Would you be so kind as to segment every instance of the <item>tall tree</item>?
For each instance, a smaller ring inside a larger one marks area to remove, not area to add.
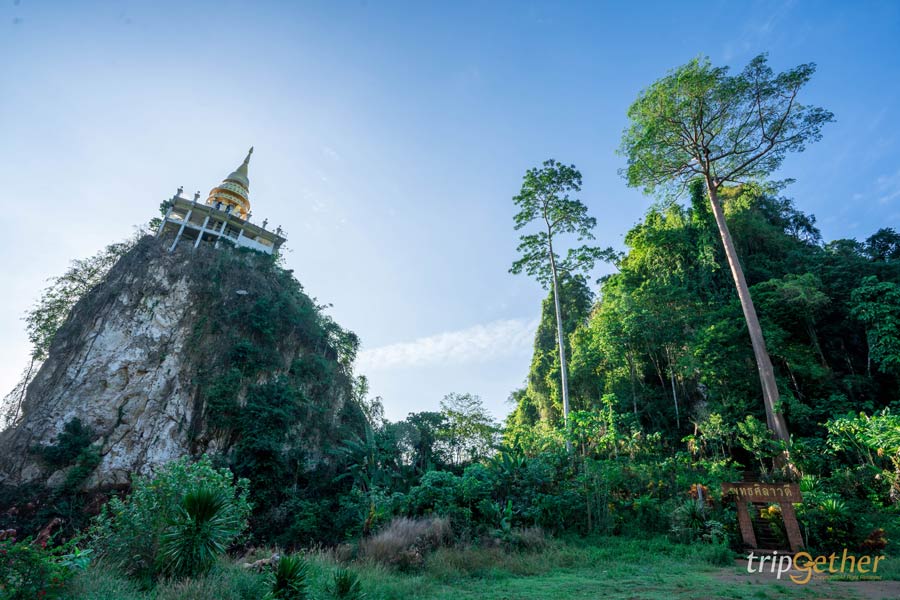
[[[882,228],[865,240],[865,252],[872,260],[885,262],[900,259],[900,235],[893,228]]]
[[[568,249],[565,259],[560,257],[558,245],[559,237],[565,234],[575,234],[578,241],[594,239],[592,231],[597,221],[588,215],[587,208],[581,201],[569,195],[581,191],[582,175],[573,165],[565,165],[551,159],[544,162],[541,168],[532,168],[526,172],[520,193],[512,199],[520,210],[514,217],[516,231],[535,223],[539,224],[540,230],[534,233],[521,235],[518,250],[523,256],[513,263],[510,272],[516,274],[525,273],[536,278],[545,289],[552,288],[556,318],[557,340],[560,358],[561,391],[565,427],[569,427],[569,395],[563,319],[560,297],[560,277],[562,273],[571,275],[591,270],[598,259],[610,256],[613,251],[585,245]]]
[[[410,413],[404,423],[410,426],[413,432],[409,442],[411,453],[411,463],[415,471],[420,475],[430,470],[440,469],[446,461],[438,445],[440,431],[447,429],[446,417],[440,413],[427,411],[416,413]]]
[[[487,456],[491,450],[498,432],[498,428],[479,396],[467,393],[450,393],[440,401],[441,415],[444,419],[444,425],[438,432],[438,436],[446,443],[454,464],[459,465],[466,461],[474,461]]]
[[[860,286],[852,291],[851,314],[866,326],[869,350],[868,363],[875,362],[878,369],[885,373],[900,373],[900,284],[892,282],[879,282],[876,277],[870,276],[863,279]]]
[[[721,186],[765,178],[779,168],[788,152],[802,151],[807,143],[820,139],[823,125],[833,120],[833,114],[824,109],[800,104],[797,100],[798,92],[812,77],[816,65],[807,63],[776,75],[767,64],[766,55],[759,55],[739,75],[729,76],[727,67],[715,67],[706,59],[696,59],[674,70],[642,92],[627,112],[630,122],[623,135],[621,152],[627,157],[626,175],[629,185],[643,188],[649,193],[684,189],[695,177],[703,180],[736,287],[749,332],[762,386],[768,425],[778,439],[789,442],[788,428],[780,407],[780,398],[772,364],[744,274],[718,197]]]

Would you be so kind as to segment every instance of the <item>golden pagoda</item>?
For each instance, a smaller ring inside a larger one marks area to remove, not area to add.
[[[250,222],[250,212],[248,166],[253,151],[251,147],[243,163],[217,186],[211,190],[205,204],[199,202],[200,192],[195,193],[192,201],[182,197],[183,188],[179,187],[177,192],[167,203],[167,212],[156,234],[157,238],[173,239],[168,250],[173,251],[180,243],[189,242],[197,249],[202,243],[218,247],[223,243],[271,254],[275,253],[286,240],[282,235],[280,226],[274,232],[266,230],[267,220],[258,225]]]
[[[226,178],[221,184],[210,191],[206,204],[212,206],[219,204],[224,207],[232,207],[232,212],[236,213],[241,219],[247,219],[250,212],[248,168],[250,158],[253,152],[252,146],[242,164]]]

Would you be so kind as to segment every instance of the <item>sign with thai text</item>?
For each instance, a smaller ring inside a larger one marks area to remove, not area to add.
[[[757,541],[748,507],[748,503],[766,503],[779,505],[791,551],[796,552],[803,548],[803,542],[793,505],[802,501],[799,485],[792,483],[737,482],[738,483],[722,483],[723,496],[736,501],[738,519],[743,540],[746,546],[752,549],[758,548]]]
[[[723,494],[732,495],[749,502],[787,502],[798,503],[802,501],[800,490],[798,485],[794,483],[773,484],[769,483],[747,482],[722,484]]]

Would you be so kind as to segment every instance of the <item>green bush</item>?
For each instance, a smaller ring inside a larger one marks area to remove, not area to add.
[[[445,471],[429,471],[421,479],[418,486],[413,487],[408,494],[409,508],[413,514],[435,514],[443,516],[452,511],[460,504],[460,478],[452,473]]]
[[[852,512],[846,502],[832,495],[818,499],[814,496],[807,498],[799,513],[800,521],[806,531],[808,544],[813,548],[822,551],[839,551],[844,548],[856,548],[862,540],[858,534]]]
[[[12,539],[0,540],[0,597],[4,600],[25,600],[60,598],[72,576],[87,566],[89,552],[79,551],[71,542],[65,545],[49,548],[34,544],[30,538],[17,542]]]
[[[672,541],[683,543],[706,542],[715,545],[721,544],[726,538],[725,530],[722,523],[712,518],[711,511],[707,504],[697,499],[690,499],[679,506],[672,512],[671,519],[672,524],[670,534]]]
[[[175,531],[192,532],[194,544],[210,535],[204,528],[216,529],[216,546],[224,548],[236,541],[240,533],[246,529],[251,508],[248,499],[248,481],[242,480],[234,481],[229,469],[214,469],[208,458],[204,457],[196,463],[181,459],[168,464],[153,478],[139,477],[134,480],[131,494],[125,499],[115,498],[110,501],[95,520],[90,532],[92,544],[100,557],[149,588],[161,574],[175,571],[192,572],[198,565],[191,566],[184,560],[173,562],[175,554],[186,556],[192,553],[191,548],[174,542]],[[205,521],[201,528],[196,495],[199,489],[209,490],[221,495],[221,505],[216,512],[215,519]],[[185,503],[189,495],[194,497],[192,509],[188,510]]]
[[[270,577],[270,590],[266,596],[266,600],[304,600],[309,597],[308,584],[310,564],[300,555],[285,555],[281,556]]]
[[[49,465],[56,468],[61,468],[73,464],[85,448],[89,446],[93,435],[91,429],[83,424],[78,418],[74,418],[64,424],[63,430],[57,437],[54,443],[46,446],[36,446],[32,449]]]
[[[187,493],[169,526],[162,534],[160,540],[160,557],[163,570],[175,576],[192,576],[207,573],[220,555],[224,554],[229,543],[240,535],[242,527],[235,513],[228,508],[233,499],[221,490],[204,486]]]
[[[351,600],[364,600],[366,595],[362,590],[361,583],[357,575],[348,569],[341,568],[334,571],[331,582],[327,586],[327,591],[333,596],[338,599]]]

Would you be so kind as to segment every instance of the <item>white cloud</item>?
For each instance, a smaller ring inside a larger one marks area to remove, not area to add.
[[[362,373],[378,370],[446,364],[482,363],[494,359],[529,354],[533,345],[534,335],[538,324],[537,320],[512,319],[496,321],[456,331],[445,332],[405,342],[396,343],[371,349],[363,349],[358,356],[357,370]]]

